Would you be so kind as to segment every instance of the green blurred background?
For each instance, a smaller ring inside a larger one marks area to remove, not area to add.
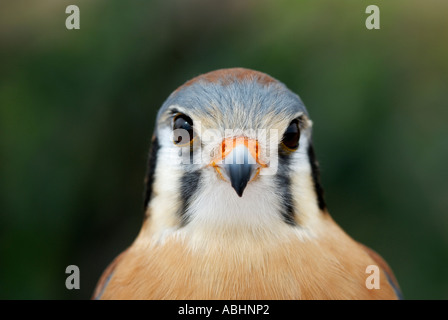
[[[111,1],[14,0],[0,3],[0,299],[89,299],[101,273],[110,261],[133,241],[142,223],[143,183],[147,155],[156,112],[170,92],[193,76],[219,68],[240,66],[263,71],[279,79],[302,97],[314,122],[314,143],[321,166],[323,184],[331,215],[351,236],[378,251],[389,263],[395,272],[406,299],[448,299],[448,111],[448,2],[431,0],[359,1],[350,0],[232,1]],[[65,268],[73,263],[81,269],[81,290],[65,289]],[[377,4],[381,11],[381,29],[368,31],[365,26],[366,6]],[[77,4],[81,12],[81,30],[65,29],[66,5]]]

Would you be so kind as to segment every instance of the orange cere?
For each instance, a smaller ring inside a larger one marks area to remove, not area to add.
[[[223,163],[224,159],[229,155],[236,146],[243,144],[248,150],[253,158],[257,163],[261,167],[267,167],[267,164],[260,160],[260,150],[258,141],[254,139],[250,139],[246,137],[234,137],[232,138],[227,138],[222,141],[221,146],[218,153],[216,157],[214,157],[209,165],[214,167],[217,171],[222,179],[225,180],[220,171],[219,164]],[[258,175],[260,168],[258,168],[256,176]]]

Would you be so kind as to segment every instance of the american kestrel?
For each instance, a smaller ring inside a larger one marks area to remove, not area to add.
[[[264,73],[241,68],[219,70],[201,75],[187,82],[173,92],[164,103],[158,113],[149,158],[146,181],[145,217],[141,230],[132,245],[117,257],[105,271],[98,284],[93,297],[98,299],[401,299],[399,287],[391,270],[383,259],[375,252],[352,239],[336,224],[327,211],[311,137],[312,120],[300,98],[279,81]]]

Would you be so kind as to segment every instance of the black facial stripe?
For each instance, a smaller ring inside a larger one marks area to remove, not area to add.
[[[318,206],[323,212],[326,208],[326,204],[324,199],[323,190],[320,180],[320,174],[317,160],[316,159],[314,149],[311,143],[310,142],[308,149],[308,155],[312,171],[312,177],[317,198]]]
[[[201,176],[201,170],[195,170],[197,171],[188,172],[183,175],[180,181],[180,194],[182,203],[181,208],[179,212],[182,222],[181,221],[182,227],[188,223],[188,218],[186,214],[191,203],[191,199],[197,190],[199,185],[199,183]]]
[[[290,159],[289,155],[281,152],[279,152],[279,166],[283,170],[278,170],[275,179],[276,184],[278,189],[277,189],[282,198],[282,210],[281,212],[284,222],[290,225],[296,225],[296,222],[294,218],[294,211],[293,200],[291,190],[291,182],[289,174],[289,167]]]
[[[158,142],[158,138],[154,135],[151,145],[148,158],[147,167],[147,172],[145,180],[145,184],[144,205],[144,209],[146,209],[151,198],[153,186],[155,169],[156,169],[157,157],[158,151],[160,147],[159,143]]]

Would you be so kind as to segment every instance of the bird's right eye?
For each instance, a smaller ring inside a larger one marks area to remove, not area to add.
[[[181,146],[191,143],[194,140],[193,122],[191,118],[184,114],[178,113],[173,119],[174,144]]]

